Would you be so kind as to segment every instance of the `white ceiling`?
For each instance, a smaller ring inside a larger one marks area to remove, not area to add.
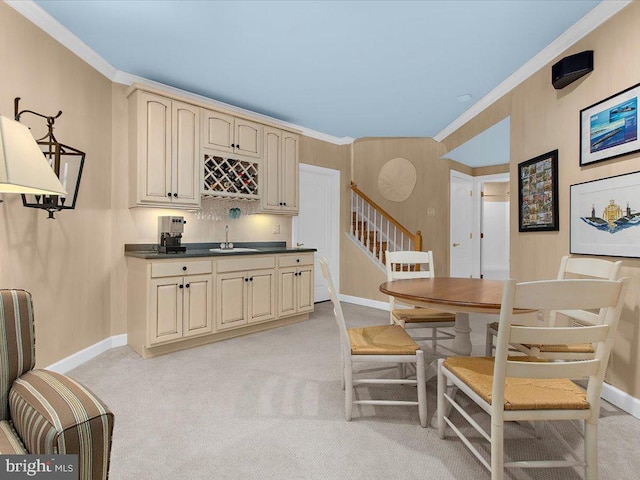
[[[304,1],[174,1],[38,0],[39,5],[117,69],[337,137],[392,136],[435,136],[600,3],[593,0]],[[455,100],[461,94],[471,94],[471,101],[463,104]]]

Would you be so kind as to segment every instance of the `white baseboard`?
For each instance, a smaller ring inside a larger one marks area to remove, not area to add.
[[[633,416],[640,419],[640,399],[636,398],[609,384],[604,383],[601,395],[601,398]]]
[[[340,294],[339,297],[341,302],[342,301],[349,303],[369,307],[387,311],[389,311],[390,307],[388,302],[379,301],[358,297],[348,295]]]
[[[87,361],[107,351],[112,348],[127,345],[127,333],[110,337],[86,348],[46,367],[46,369],[63,374],[81,365]]]

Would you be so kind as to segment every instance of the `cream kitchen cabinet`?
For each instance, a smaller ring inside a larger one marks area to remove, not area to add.
[[[218,301],[216,320],[216,326],[218,331],[244,326],[255,323],[275,319],[277,314],[276,301],[276,282],[275,257],[271,256],[257,257],[251,256],[225,259],[217,261],[216,297]]]
[[[264,183],[262,199],[262,210],[266,212],[290,214],[298,214],[298,185],[299,163],[298,155],[299,143],[299,135],[271,127],[264,126],[264,135],[263,178]]]
[[[260,158],[262,154],[262,125],[254,122],[223,113],[205,109],[202,109],[202,147],[220,152],[226,152]]]
[[[141,90],[134,90],[129,98],[130,106],[130,206],[151,206],[177,208],[197,208],[200,204],[200,181],[201,177],[200,158],[200,108],[192,105]]]
[[[149,262],[135,259],[129,263],[129,295],[128,304],[129,330],[131,338],[137,345],[132,345],[137,352],[142,349],[212,333],[214,314],[212,260],[168,260]]]
[[[150,304],[151,329],[149,333],[149,346],[208,333],[212,332],[212,279],[211,275],[192,275],[194,276],[173,277],[154,279],[150,282]]]
[[[278,290],[279,294],[278,303],[278,316],[282,317],[310,312],[314,310],[314,258],[313,254],[303,254],[299,255],[278,256]]]

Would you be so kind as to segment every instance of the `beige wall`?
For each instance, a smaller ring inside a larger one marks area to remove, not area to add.
[[[449,202],[449,182],[450,162],[439,159],[445,152],[444,146],[432,139],[424,138],[365,138],[356,140],[353,145],[353,179],[358,188],[378,204],[405,227],[412,232],[421,231],[423,236],[423,250],[432,250],[434,254],[436,275],[444,275],[448,274]],[[349,295],[386,301],[387,297],[379,293],[377,286],[385,280],[385,274],[367,260],[365,255],[353,246],[348,245],[349,255],[345,259],[342,292]],[[379,193],[377,183],[379,173],[385,163],[396,157],[401,157],[408,160],[415,166],[417,174],[416,186],[410,197],[402,202],[394,202],[386,199]]]
[[[640,2],[634,2],[625,9],[524,82],[487,111],[474,119],[442,142],[454,148],[507,115],[511,116],[511,156],[510,169],[512,186],[517,181],[516,164],[557,148],[559,152],[559,192],[560,230],[556,232],[520,233],[514,227],[511,231],[511,275],[522,280],[549,278],[556,274],[560,258],[569,253],[569,185],[640,170],[640,157],[637,153],[585,167],[579,167],[579,114],[580,110],[637,83],[640,78],[640,63],[635,60],[640,50]],[[640,396],[640,259],[623,258],[622,275],[633,276],[607,377],[608,382],[636,397]],[[589,49],[595,50],[595,71],[561,90],[555,90],[550,83],[550,66],[561,57]],[[518,225],[517,189],[511,188],[511,225]]]
[[[13,119],[13,98],[21,96],[21,108],[53,115],[60,109],[64,112],[56,122],[55,134],[58,140],[86,152],[85,165],[76,210],[58,213],[55,220],[47,220],[45,211],[23,208],[19,195],[3,194],[4,203],[0,204],[0,288],[24,288],[33,294],[35,312],[38,366],[45,366],[110,336],[110,313],[109,290],[111,262],[110,256],[111,150],[111,82],[4,3],[0,2],[0,63],[3,67],[0,77],[0,113]],[[25,114],[21,120],[33,127],[34,135],[39,138],[46,133],[44,120]]]

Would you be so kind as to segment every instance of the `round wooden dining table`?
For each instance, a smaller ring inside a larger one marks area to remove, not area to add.
[[[461,355],[470,355],[472,348],[470,334],[469,313],[481,313],[498,314],[500,310],[503,287],[503,281],[469,278],[437,277],[439,278],[422,278],[398,280],[382,283],[379,288],[381,292],[394,297],[404,303],[420,307],[432,308],[457,314],[454,327],[455,337],[452,350]]]

